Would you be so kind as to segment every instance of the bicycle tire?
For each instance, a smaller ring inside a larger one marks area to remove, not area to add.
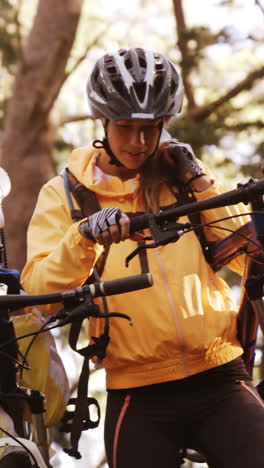
[[[16,453],[10,453],[3,457],[0,461],[0,468],[32,468],[32,464],[30,460],[30,459],[26,453],[20,453],[14,452]]]

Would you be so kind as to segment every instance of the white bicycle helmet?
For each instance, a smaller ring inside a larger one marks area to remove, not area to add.
[[[121,49],[115,53],[107,53],[97,61],[88,81],[87,87],[88,99],[93,118],[100,118],[104,117],[110,120],[140,120],[157,119],[175,115],[181,111],[183,96],[183,88],[182,81],[174,64],[160,53],[140,48],[132,48],[128,49]]]

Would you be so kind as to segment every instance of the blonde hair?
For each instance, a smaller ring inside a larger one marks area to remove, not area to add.
[[[154,212],[160,210],[160,195],[162,186],[167,185],[170,191],[175,195],[178,191],[176,187],[175,177],[176,176],[172,177],[172,172],[169,167],[160,156],[158,151],[156,155],[147,160],[143,166],[140,173],[140,182],[139,184],[138,193],[141,198],[146,212]]]

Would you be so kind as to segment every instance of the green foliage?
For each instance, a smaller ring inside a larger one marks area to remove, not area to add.
[[[19,51],[20,47],[19,36],[18,12],[14,5],[13,1],[7,0],[2,0],[1,5],[0,32],[0,53],[1,59],[3,66],[9,68],[10,65],[16,64],[19,56]]]
[[[262,156],[262,158],[258,160],[258,164],[254,164],[254,166],[252,163],[244,164],[240,167],[242,174],[251,178],[258,179],[262,179],[264,174],[262,169],[260,168],[263,167],[264,156]]]
[[[17,20],[17,12],[12,1],[10,0],[2,0],[1,5],[0,30],[0,62],[2,70],[0,81],[0,128],[3,128],[3,120],[4,118],[8,100],[10,96],[10,89],[13,81],[12,77],[13,69],[17,62],[19,54],[18,25]]]
[[[264,37],[260,30],[245,30],[244,26],[237,21],[232,21],[247,5],[243,6],[232,0],[214,2],[214,7],[209,1],[204,0],[207,16],[201,15],[198,3],[193,0],[182,3],[187,24],[187,28],[178,32],[187,49],[186,56],[182,57],[175,45],[177,38],[170,0],[154,2],[147,0],[139,2],[140,12],[132,3],[126,6],[116,2],[112,5],[105,1],[84,0],[83,11],[75,42],[67,66],[68,79],[62,89],[54,109],[57,121],[70,120],[68,116],[83,115],[87,113],[85,90],[87,76],[95,59],[107,50],[115,50],[123,46],[134,46],[136,37],[136,45],[159,50],[171,57],[174,62],[180,66],[182,75],[189,77],[196,106],[198,110],[223,96],[253,70],[261,65]],[[263,120],[263,87],[259,81],[249,85],[231,99],[227,99],[205,118],[198,118],[185,106],[181,115],[171,126],[170,131],[173,136],[192,145],[197,155],[224,176],[227,181],[238,177],[263,177],[260,169],[263,159],[263,143],[264,139]],[[0,58],[3,70],[0,79],[0,128],[2,128],[8,100],[11,94],[13,75],[21,53],[21,44],[33,18],[33,13],[38,3],[34,0],[1,0],[0,34]],[[68,123],[59,128],[54,148],[54,153],[58,170],[65,164],[68,156],[73,147],[85,144],[99,134],[98,124],[88,121]],[[215,7],[215,14],[225,12],[226,20],[217,28],[209,9]]]
[[[127,45],[137,45],[160,50],[170,56],[174,62],[180,63],[183,76],[189,76],[192,86],[195,100],[199,107],[209,104],[222,95],[244,77],[246,73],[259,66],[263,37],[254,30],[251,34],[243,31],[243,25],[236,22],[231,23],[232,17],[244,8],[232,0],[215,2],[215,12],[226,11],[226,20],[221,27],[216,28],[206,5],[207,17],[200,15],[201,21],[196,21],[200,7],[192,0],[183,3],[184,13],[188,21],[186,30],[178,32],[186,45],[188,52],[183,59],[175,45],[176,33],[175,24],[172,17],[172,6],[170,0],[154,2],[147,0],[139,2],[140,12],[131,4],[127,8],[121,3],[110,4],[93,0],[84,0],[83,12],[72,52],[66,68],[70,75],[61,92],[54,110],[61,120],[70,115],[87,113],[85,98],[85,84],[88,72],[94,60],[106,50],[114,50]],[[222,155],[222,160],[217,159],[217,167],[228,166],[233,160],[237,145],[244,141],[252,143],[247,155],[238,159],[242,174],[255,174],[255,168],[251,168],[251,162],[256,155],[263,158],[263,131],[260,127],[263,105],[263,89],[252,84],[235,98],[228,100],[205,119],[195,119],[186,108],[179,119],[171,127],[172,134],[181,140],[191,142],[198,156],[204,158],[208,147],[217,147]],[[13,73],[19,60],[21,44],[33,18],[32,12],[36,7],[37,2],[30,0],[1,0],[0,34],[0,58],[4,72],[0,80],[0,129],[2,124],[13,81]],[[58,140],[55,145],[55,153],[59,168],[74,145],[84,144],[96,135],[97,127],[83,122],[65,126],[58,133]],[[229,136],[230,148],[226,151],[222,143]],[[223,56],[221,50],[229,49],[229,55]],[[241,77],[241,69],[245,73]],[[230,155],[232,145],[232,158]]]
[[[198,156],[201,155],[203,145],[218,145],[221,137],[221,133],[222,126],[219,121],[214,119],[213,117],[201,123],[196,121],[188,115],[186,113],[184,116],[175,122],[169,129],[172,136],[177,139],[184,142],[189,142]]]
[[[219,37],[219,33],[213,33],[208,27],[202,26],[197,27],[192,27],[182,31],[180,31],[180,37],[183,42],[187,45],[187,52],[185,56],[181,59],[181,65],[185,74],[186,74],[192,69],[198,67],[200,60],[203,55],[203,51],[205,48],[218,42]]]
[[[27,33],[31,26],[30,21],[33,17],[37,4],[36,0],[1,0],[0,31],[0,65],[1,69],[0,80],[0,128],[3,128],[3,124],[8,103],[11,96],[14,77],[17,67],[22,57],[22,47]]]

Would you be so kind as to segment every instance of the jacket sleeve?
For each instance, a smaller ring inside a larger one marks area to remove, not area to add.
[[[73,223],[71,218],[67,200],[64,190],[62,178],[58,176],[48,183],[41,189],[33,215],[28,228],[27,239],[27,261],[21,276],[21,284],[28,294],[43,294],[72,289],[79,286],[84,283],[91,273],[94,265],[102,252],[102,247],[85,238],[79,233],[78,226],[79,223]],[[42,306],[40,309],[46,313],[54,313],[56,306]]]
[[[203,223],[212,223],[215,227],[204,227],[204,230],[207,240],[215,242],[223,239],[230,235],[231,233],[250,221],[252,219],[246,214],[251,210],[242,203],[239,204],[217,208],[208,210],[201,212],[201,219]],[[226,192],[227,190],[222,184],[215,180],[209,170],[205,167],[206,172],[209,176],[211,178],[212,184],[208,189],[202,192],[195,192],[194,194],[197,201],[201,201],[221,194]],[[235,259],[231,261],[228,265],[229,268],[240,275],[242,275],[245,261],[244,255],[240,255]]]

